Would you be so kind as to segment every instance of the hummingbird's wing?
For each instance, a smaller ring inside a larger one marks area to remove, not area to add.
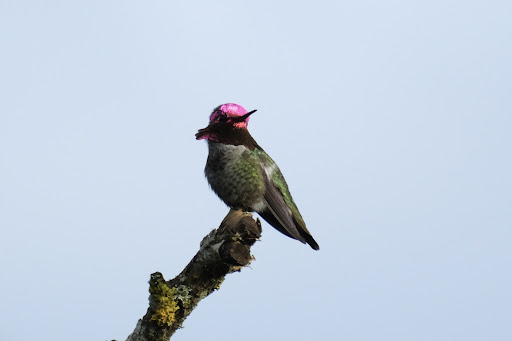
[[[304,221],[291,195],[283,175],[275,163],[272,163],[270,172],[266,172],[268,176],[264,198],[267,210],[263,212],[259,212],[261,216],[277,229],[281,232],[304,243],[308,243],[313,249],[318,250],[319,246],[306,228]]]
[[[266,190],[264,195],[265,211],[260,213],[264,219],[281,232],[304,243],[306,242],[297,229],[293,221],[292,216],[282,194],[270,180],[266,185]]]

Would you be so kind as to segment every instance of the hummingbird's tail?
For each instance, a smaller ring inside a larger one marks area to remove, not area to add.
[[[310,245],[314,250],[319,250],[319,246],[317,242],[315,241],[313,237],[305,227],[302,227],[300,223],[293,216],[293,221],[295,224],[300,235],[305,239],[306,243]]]
[[[318,244],[310,234],[306,232],[300,234],[304,237],[308,245],[309,244],[313,250],[319,250],[320,249]],[[299,232],[303,232],[301,231],[299,230]]]

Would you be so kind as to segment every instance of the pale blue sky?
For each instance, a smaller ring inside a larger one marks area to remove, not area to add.
[[[172,340],[412,340],[512,340],[512,289],[512,133],[512,3],[508,1],[221,1],[0,1],[0,271],[0,341],[124,340],[147,309],[147,282],[152,271],[161,271],[168,280],[178,274],[197,250],[202,237],[218,225],[228,210],[210,190],[203,174],[207,151],[204,141],[195,141],[194,133],[207,124],[210,111],[220,103],[235,102],[257,111],[248,127],[257,141],[279,164],[312,234],[321,246],[320,252],[285,237],[264,222],[262,239],[253,249],[256,260],[250,268],[228,277],[221,289],[201,303]]]

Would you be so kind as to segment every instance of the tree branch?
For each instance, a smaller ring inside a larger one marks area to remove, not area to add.
[[[250,253],[250,248],[261,235],[261,226],[259,220],[254,220],[251,213],[234,210],[230,210],[218,229],[210,232],[201,242],[200,249],[190,262],[180,274],[170,281],[166,281],[161,273],[157,272],[152,274],[149,283],[149,307],[144,317],[139,320],[133,333],[128,337],[126,341],[168,341],[177,329],[181,327],[184,321],[202,299],[219,288],[227,274],[240,270],[251,262],[253,258]]]

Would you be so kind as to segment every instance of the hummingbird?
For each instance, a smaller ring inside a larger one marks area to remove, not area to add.
[[[209,125],[205,128],[199,130],[196,135],[197,140],[207,139],[209,152],[205,169],[205,175],[212,189],[229,207],[249,212],[256,212],[271,225],[282,233],[303,243],[307,243],[315,250],[319,250],[319,246],[306,227],[305,223],[291,195],[285,179],[277,165],[252,137],[247,128],[250,117],[256,110],[248,112],[243,106],[233,103],[226,103],[215,108],[209,117]]]

